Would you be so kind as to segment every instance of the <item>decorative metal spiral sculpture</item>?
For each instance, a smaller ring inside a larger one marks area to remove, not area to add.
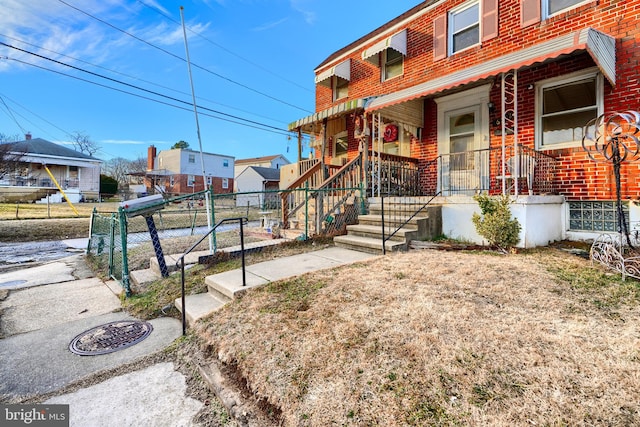
[[[627,244],[632,247],[622,206],[621,193],[620,166],[624,161],[640,161],[640,113],[633,111],[615,112],[604,114],[588,122],[584,129],[584,136],[582,140],[582,146],[592,160],[596,162],[607,162],[613,164],[616,185],[618,228],[618,232],[626,236]]]

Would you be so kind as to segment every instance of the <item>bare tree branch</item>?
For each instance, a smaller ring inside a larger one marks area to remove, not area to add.
[[[91,156],[99,150],[98,144],[90,139],[89,135],[83,132],[75,131],[71,136],[72,140],[71,142],[75,150],[80,152]]]

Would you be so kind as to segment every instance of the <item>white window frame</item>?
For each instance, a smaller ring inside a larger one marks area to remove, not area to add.
[[[187,184],[188,187],[194,187],[195,185],[195,176],[193,175],[188,175]]]
[[[340,99],[348,98],[349,80],[342,79],[337,76],[332,76],[333,100],[336,101]],[[342,82],[342,83],[346,83],[341,86],[337,85]]]
[[[387,48],[383,53],[382,60],[383,58],[382,69],[382,77],[383,81],[385,81],[398,77],[402,76],[404,73],[404,55],[400,52],[396,51],[395,49]],[[394,75],[388,76],[388,71],[387,73],[389,67],[398,64],[396,63],[400,63],[400,72]],[[389,61],[388,56],[389,51],[393,51],[395,53],[399,55],[399,58],[395,58],[392,63]]]
[[[212,176],[207,176],[206,179],[207,187],[211,186],[212,182]]]
[[[449,11],[447,15],[447,51],[448,57],[481,44],[482,33],[481,29],[482,13],[481,5],[479,0],[473,0]],[[454,35],[455,35],[476,25],[478,26],[478,42],[454,52]],[[477,24],[465,27],[456,33],[453,32],[454,25],[453,24],[455,15],[459,14],[477,5],[478,11]]]
[[[169,184],[172,188],[173,187],[175,183],[174,178],[174,177],[172,174],[169,179]]]
[[[195,163],[195,154],[188,154],[188,163]]]
[[[542,0],[541,7],[542,19],[547,19],[554,16],[565,12],[572,9],[583,5],[592,2],[592,0],[586,0],[578,1],[575,3],[557,11],[558,12],[550,13],[550,2],[553,0]]]
[[[558,143],[543,144],[543,129],[542,124],[543,98],[544,90],[553,87],[564,85],[595,78],[596,86],[596,117],[600,116],[603,112],[604,108],[604,81],[603,76],[596,67],[587,69],[557,77],[540,81],[536,83],[535,104],[535,145],[537,150],[549,150],[567,148],[579,146],[582,144],[582,139],[568,142]]]
[[[223,159],[223,167],[229,167],[229,160],[227,159]]]
[[[222,189],[228,189],[229,187],[229,179],[227,178],[223,178],[222,177],[221,182]]]

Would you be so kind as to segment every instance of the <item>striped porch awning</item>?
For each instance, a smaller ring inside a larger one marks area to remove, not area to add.
[[[308,116],[291,123],[288,126],[288,130],[292,131],[300,128],[304,131],[310,131],[312,126],[317,123],[321,123],[324,119],[328,119],[358,109],[364,108],[365,100],[363,99],[356,99],[347,101]]]
[[[351,59],[348,59],[333,67],[332,67],[317,75],[315,79],[315,83],[330,87],[331,85],[331,77],[336,76],[348,81],[350,81]]]
[[[615,38],[591,28],[587,28],[582,30],[559,37],[482,63],[396,92],[370,99],[365,106],[365,111],[376,111],[390,106],[482,80],[511,70],[524,68],[569,54],[580,51],[588,52],[607,80],[615,87],[616,79],[615,69],[616,63]]]
[[[389,48],[393,49],[405,56],[407,55],[407,30],[405,29],[378,42],[362,52],[362,59],[370,62],[378,66],[378,55],[383,51]]]

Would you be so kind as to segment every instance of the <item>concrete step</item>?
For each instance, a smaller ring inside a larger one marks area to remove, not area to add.
[[[364,215],[358,215],[358,221],[360,224],[373,225],[378,225],[380,228],[382,224],[382,216],[377,214],[368,214]],[[398,226],[403,225],[407,221],[408,217],[390,217],[385,214],[385,226],[397,228]],[[417,229],[421,222],[428,221],[428,217],[424,216],[417,216],[410,219],[404,226],[408,228],[413,228]]]
[[[350,235],[334,236],[334,244],[339,247],[374,254],[380,254],[383,252],[382,245],[382,240],[379,238],[375,238]],[[407,249],[407,243],[405,242],[389,240],[385,242],[385,248],[387,252],[396,251],[403,251]]]
[[[210,293],[202,293],[185,296],[186,316],[187,323],[191,325],[195,322],[219,309],[229,302],[231,299],[219,297]],[[181,312],[183,311],[182,302],[181,298],[177,298],[175,301],[176,308]]]
[[[380,225],[358,224],[353,225],[348,225],[346,228],[349,235],[382,239],[382,230]],[[387,236],[395,232],[395,233],[391,238],[391,240],[396,241],[407,242],[411,240],[415,240],[417,237],[417,229],[408,227],[397,229],[394,227],[385,227],[385,233]]]

